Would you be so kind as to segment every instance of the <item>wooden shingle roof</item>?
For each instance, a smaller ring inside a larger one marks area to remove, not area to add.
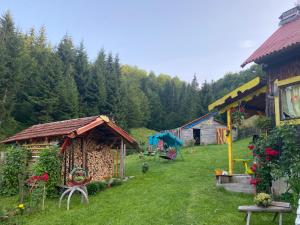
[[[102,116],[92,116],[90,117],[80,118],[61,121],[46,123],[42,124],[34,125],[2,141],[1,143],[12,143],[18,141],[27,140],[35,138],[49,137],[66,136],[73,138],[86,132],[100,125],[105,124],[113,131],[121,136],[131,144],[136,144],[136,141],[125,131],[109,120]]]

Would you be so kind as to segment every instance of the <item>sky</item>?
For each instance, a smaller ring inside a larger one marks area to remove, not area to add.
[[[16,26],[24,32],[28,32],[31,27],[38,29],[44,24],[49,41],[56,46],[65,34],[71,35],[76,45],[83,41],[91,61],[95,59],[99,50],[103,48],[108,52],[119,55],[122,64],[134,65],[148,71],[153,71],[157,74],[163,73],[178,77],[183,80],[190,82],[195,73],[200,83],[206,80],[217,80],[229,72],[236,72],[241,70],[241,63],[272,34],[278,28],[279,18],[282,12],[294,7],[296,0],[108,0],[50,0],[46,1],[36,0],[0,0],[0,10],[1,14],[8,10],[12,13]]]

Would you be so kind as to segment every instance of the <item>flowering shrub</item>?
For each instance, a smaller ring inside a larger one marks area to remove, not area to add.
[[[25,205],[23,204],[19,204],[16,208],[18,209],[21,215],[23,215],[25,209]]]
[[[297,133],[295,127],[291,126],[282,126],[271,130],[267,136],[262,136],[256,140],[256,142],[248,146],[249,150],[252,151],[255,161],[251,168],[251,170],[255,173],[251,181],[251,184],[256,186],[256,192],[265,192],[270,193],[272,180],[278,179],[282,177],[287,177],[289,186],[297,196],[300,191],[300,182],[292,182],[300,179],[300,161],[299,146],[297,142]]]

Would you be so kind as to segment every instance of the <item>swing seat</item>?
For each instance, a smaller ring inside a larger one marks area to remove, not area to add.
[[[161,155],[158,157],[168,160],[172,160],[174,159],[166,155]]]
[[[177,155],[177,151],[173,149],[169,150],[166,154],[162,155],[160,155],[160,159],[161,158],[169,160],[175,160]]]

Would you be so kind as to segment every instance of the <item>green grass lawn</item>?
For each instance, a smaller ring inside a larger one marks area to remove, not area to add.
[[[29,224],[33,225],[42,224],[47,224],[51,225],[58,224],[64,225],[77,224],[91,225],[98,224],[103,224],[107,225],[111,224],[164,225],[170,224],[185,225],[240,225],[245,224],[244,220],[244,214],[237,212],[237,206],[245,204],[253,204],[253,196],[249,195],[230,193],[223,190],[218,190],[215,185],[214,169],[219,168],[227,169],[227,150],[226,145],[210,145],[201,147],[187,148],[183,150],[184,161],[179,160],[171,162],[167,162],[162,160],[149,160],[150,170],[145,174],[141,174],[141,162],[135,154],[126,158],[126,174],[135,176],[133,179],[120,186],[101,192],[94,196],[90,196],[90,205],[79,205],[79,198],[72,199],[70,212],[66,210],[66,201],[62,209],[58,209],[58,199],[46,201],[46,211],[23,217],[23,224]],[[243,140],[234,144],[234,149],[236,157],[248,157],[249,151],[247,148],[248,140]],[[252,217],[251,225],[265,225],[278,224],[272,222],[272,215],[258,215],[254,214]],[[11,205],[16,205],[15,198],[2,198],[0,201],[0,206]],[[294,224],[295,214],[284,215],[284,224],[289,225]],[[240,165],[236,168],[238,172],[243,171],[243,167]]]
[[[157,131],[146,128],[133,128],[131,129],[130,129],[129,133],[133,136],[138,143],[142,143],[140,142],[147,143],[148,141],[148,136],[152,135],[156,133],[157,133]]]

